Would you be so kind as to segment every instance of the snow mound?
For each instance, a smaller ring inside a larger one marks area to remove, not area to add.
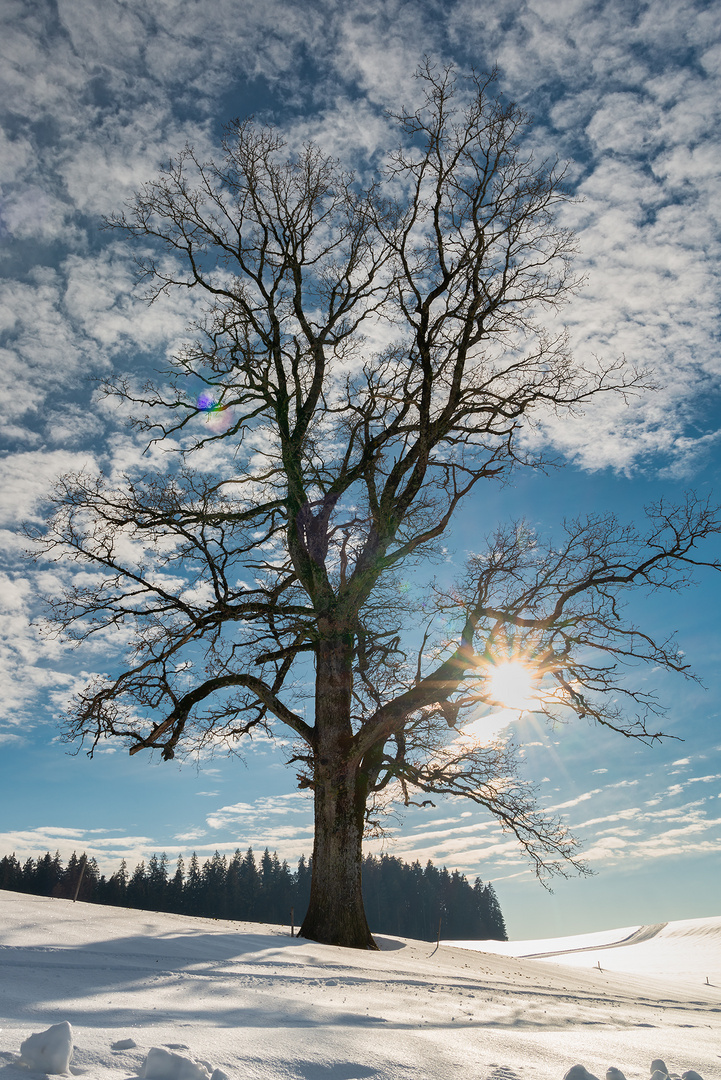
[[[703,1080],[699,1073],[692,1069],[683,1072],[680,1078],[677,1073],[669,1073],[663,1060],[661,1059],[654,1059],[651,1064],[651,1080]]]
[[[598,1080],[595,1076],[587,1071],[585,1067],[579,1064],[576,1064],[570,1068],[564,1076],[563,1080]]]
[[[52,1026],[43,1032],[33,1033],[21,1043],[21,1054],[20,1063],[35,1071],[50,1074],[61,1074],[69,1072],[69,1065],[73,1050],[73,1041],[71,1025],[66,1021]]]
[[[160,1047],[152,1047],[148,1053],[142,1068],[141,1077],[145,1080],[210,1080],[228,1080],[227,1075],[219,1069],[213,1070],[211,1065],[207,1062],[183,1056]]]

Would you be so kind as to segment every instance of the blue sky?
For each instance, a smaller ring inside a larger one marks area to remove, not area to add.
[[[147,309],[132,288],[132,253],[99,223],[188,141],[210,154],[225,120],[253,112],[278,124],[293,142],[310,136],[351,164],[368,161],[389,139],[383,108],[413,97],[411,74],[424,54],[486,69],[497,63],[500,88],[536,118],[530,138],[536,156],[569,159],[569,181],[579,199],[563,213],[578,235],[577,266],[587,285],[561,313],[577,356],[625,357],[651,373],[655,388],[627,402],[605,400],[574,420],[549,418],[529,436],[567,464],[547,474],[518,474],[512,487],[486,489],[466,506],[448,543],[448,571],[495,523],[524,514],[540,531],[552,531],[563,518],[609,508],[631,521],[658,495],[677,496],[689,487],[721,499],[719,377],[721,12],[716,4],[501,0],[497,3],[315,3],[160,0],[149,8],[138,0],[63,0],[29,5],[2,0],[0,179],[0,377],[2,384],[0,659],[0,853],[92,850],[105,870],[165,850],[170,857],[269,845],[291,861],[311,848],[310,805],[284,765],[284,747],[258,739],[245,758],[162,764],[107,748],[90,761],[59,743],[57,719],[69,694],[109,660],[100,648],[78,652],[38,636],[39,595],[59,585],[54,567],[24,563],[20,523],[39,519],[44,495],[56,475],[89,461],[113,470],[137,466],[144,446],[94,394],[92,378],[114,371],[153,369],[181,340],[193,310],[181,295]],[[526,774],[537,782],[543,805],[556,808],[582,838],[595,878],[558,882],[551,897],[540,889],[513,842],[475,809],[459,803],[408,812],[395,823],[387,850],[405,858],[430,859],[494,881],[512,937],[528,937],[715,914],[721,885],[720,579],[708,573],[697,588],[637,602],[633,614],[655,630],[673,631],[707,688],[647,671],[643,677],[668,703],[667,732],[682,739],[647,748],[577,722],[551,731],[524,717],[516,726]]]

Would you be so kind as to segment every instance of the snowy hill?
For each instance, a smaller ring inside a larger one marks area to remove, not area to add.
[[[678,959],[684,953],[683,979],[659,978],[666,960],[659,960],[653,975],[593,969],[594,956],[586,952],[583,968],[515,957],[394,938],[381,938],[381,953],[346,950],[289,938],[287,929],[102,907],[13,893],[0,895],[0,1080],[26,1080],[34,1074],[19,1063],[20,1045],[30,1034],[69,1021],[75,1043],[70,1072],[96,1080],[125,1080],[139,1075],[151,1047],[204,1062],[198,1076],[219,1068],[232,1078],[306,1078],[310,1080],[458,1080],[459,1072],[481,1080],[558,1080],[577,1062],[602,1079],[609,1065],[621,1069],[628,1080],[648,1080],[652,1058],[662,1057],[672,1073],[695,1068],[705,1080],[721,1080],[721,979],[706,970],[714,949],[718,950],[720,918],[668,925],[646,941],[622,947],[626,950],[673,948]]]
[[[672,978],[675,986],[685,985],[689,991],[707,978],[712,985],[721,986],[721,917],[638,926],[562,938],[509,942],[453,942],[454,947],[499,954],[509,957],[534,959],[581,968],[600,968],[610,972],[635,974],[661,979]]]

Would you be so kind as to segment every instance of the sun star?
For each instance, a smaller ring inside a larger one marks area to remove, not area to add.
[[[533,671],[522,662],[514,660],[498,664],[492,669],[489,679],[489,690],[494,704],[523,711],[532,708],[536,700]]]

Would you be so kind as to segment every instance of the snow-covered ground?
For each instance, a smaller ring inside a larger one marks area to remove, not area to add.
[[[69,1071],[92,1080],[125,1080],[139,1075],[151,1047],[166,1049],[169,1066],[197,1060],[203,1077],[218,1068],[233,1078],[333,1080],[459,1080],[559,1080],[577,1062],[603,1080],[608,1066],[620,1068],[629,1080],[648,1080],[652,1058],[663,1058],[670,1073],[695,1069],[706,1080],[721,1080],[721,918],[671,924],[641,943],[579,954],[583,965],[523,959],[456,947],[380,937],[381,953],[346,950],[289,938],[287,928],[216,921],[120,909],[0,892],[0,1080],[26,1080],[34,1073],[19,1062],[20,1048],[29,1035],[69,1021],[75,1045]],[[628,973],[608,970],[608,957],[639,951],[648,959]]]
[[[631,927],[563,938],[507,942],[453,942],[454,946],[516,958],[531,958],[545,962],[584,969],[599,967],[605,971],[645,976],[658,980],[671,981],[675,989],[683,989],[693,997],[696,987],[707,979],[712,986],[721,987],[721,917]]]

